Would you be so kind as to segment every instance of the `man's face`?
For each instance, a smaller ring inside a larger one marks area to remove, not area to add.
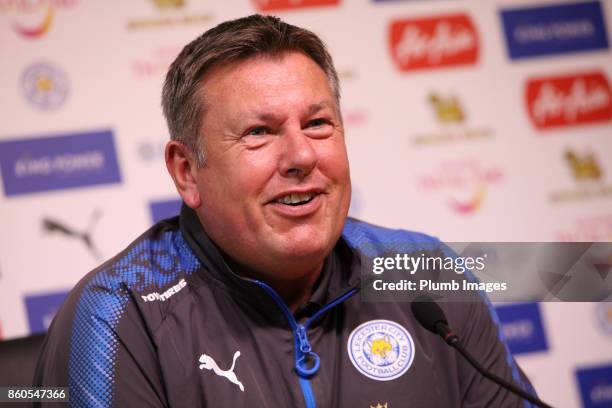
[[[349,207],[351,191],[348,161],[339,111],[323,70],[303,53],[289,52],[278,58],[257,57],[213,69],[204,81],[205,96],[207,103],[201,131],[206,159],[205,165],[196,171],[196,182],[201,204],[196,210],[207,233],[233,260],[257,273],[283,279],[300,277],[319,267],[340,236]]]

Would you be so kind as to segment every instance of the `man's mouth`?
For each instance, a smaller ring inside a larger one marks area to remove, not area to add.
[[[312,200],[317,194],[315,193],[296,193],[292,194],[289,194],[280,198],[276,200],[276,202],[287,205],[293,206],[297,206],[306,204]]]

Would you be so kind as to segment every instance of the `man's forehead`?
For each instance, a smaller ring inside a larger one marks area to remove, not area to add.
[[[202,78],[202,83],[208,83],[218,81],[229,76],[235,76],[240,74],[244,71],[252,71],[253,66],[257,65],[260,69],[262,64],[268,65],[266,71],[272,71],[276,68],[288,68],[282,63],[289,59],[302,59],[301,63],[289,71],[297,71],[309,65],[319,71],[324,76],[326,76],[322,68],[308,55],[300,51],[289,50],[273,54],[267,53],[258,54],[244,58],[218,63],[214,65],[205,71]]]
[[[324,71],[308,56],[300,52],[286,52],[279,56],[257,56],[217,66],[206,73],[201,83],[200,91],[204,100],[211,104],[221,105],[225,102],[231,103],[233,110],[241,110],[243,115],[260,117],[269,116],[274,116],[274,109],[285,108],[292,94],[295,96],[292,106],[310,114],[329,108],[333,109],[337,108],[331,85]],[[289,58],[293,59],[290,64],[283,63]]]

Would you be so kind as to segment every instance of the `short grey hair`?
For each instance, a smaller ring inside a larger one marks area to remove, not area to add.
[[[287,52],[294,51],[302,52],[311,59],[324,71],[339,110],[340,90],[338,77],[331,56],[322,40],[311,31],[288,24],[273,16],[252,15],[247,17],[224,22],[207,31],[184,47],[169,69],[163,86],[162,97],[162,108],[167,121],[171,139],[182,142],[194,153],[198,167],[202,167],[206,159],[200,143],[200,132],[205,106],[211,101],[205,101],[201,84],[207,71],[216,66],[229,63],[242,61],[256,56],[277,57]]]

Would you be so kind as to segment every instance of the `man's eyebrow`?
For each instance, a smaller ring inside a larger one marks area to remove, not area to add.
[[[311,114],[317,113],[317,112],[326,108],[332,108],[335,106],[334,105],[331,101],[325,100],[315,104],[311,104],[308,108],[308,113]]]
[[[248,113],[241,114],[241,119],[256,119],[264,121],[273,121],[278,119],[278,115],[274,113],[269,113],[263,112],[259,113],[255,112],[250,112]],[[336,105],[331,101],[325,100],[318,103],[311,104],[307,108],[307,114],[312,115],[324,109],[329,108],[333,109]]]

